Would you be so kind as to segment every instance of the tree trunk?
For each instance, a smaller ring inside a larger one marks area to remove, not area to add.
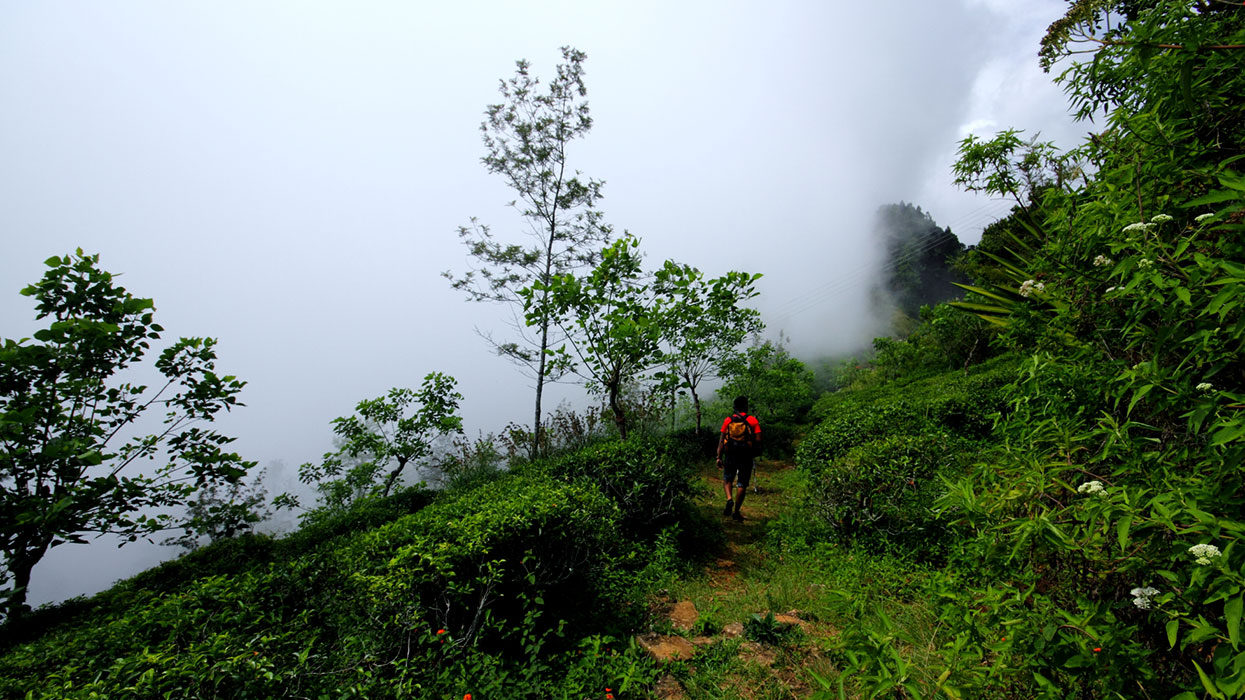
[[[548,343],[548,334],[550,323],[548,304],[549,293],[548,288],[553,271],[554,249],[557,238],[557,197],[562,188],[562,177],[566,168],[563,160],[553,198],[553,207],[547,219],[550,233],[545,251],[545,270],[541,281],[547,286],[542,294],[541,305],[543,311],[541,319],[541,338],[539,352],[538,375],[536,379],[536,393],[531,454],[530,459],[538,459],[540,452],[543,385],[545,380]]]
[[[689,387],[693,400],[696,418],[696,433],[698,436],[702,429],[702,413],[701,404],[694,384],[689,383]]]
[[[627,439],[627,424],[624,411],[619,401],[619,381],[613,381],[608,388],[609,392],[609,405],[614,417],[615,422],[622,439]]]
[[[533,461],[538,458],[541,433],[542,398],[546,367],[546,351],[548,343],[548,318],[542,320],[540,356],[536,381],[535,411],[533,427],[533,433],[530,457]]]
[[[33,568],[41,559],[46,552],[50,544],[50,540],[30,550],[26,550],[17,553],[6,563],[14,581],[14,591],[8,600],[7,621],[11,622],[20,618],[30,610],[26,604],[29,584]]]
[[[404,458],[398,458],[398,466],[390,472],[386,480],[382,493],[382,497],[388,497],[392,487],[403,470],[408,460]]]

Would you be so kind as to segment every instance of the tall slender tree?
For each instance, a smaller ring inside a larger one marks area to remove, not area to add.
[[[473,217],[470,225],[459,228],[459,235],[475,262],[465,273],[444,272],[444,276],[473,301],[508,304],[515,339],[498,341],[491,333],[480,333],[499,354],[517,363],[535,383],[535,401],[531,450],[534,457],[540,443],[544,383],[558,378],[557,367],[549,363],[549,349],[561,343],[550,311],[549,281],[594,263],[612,234],[595,205],[601,196],[602,181],[587,178],[569,166],[568,149],[571,142],[586,135],[592,126],[583,74],[584,53],[569,47],[562,47],[563,62],[543,93],[539,79],[531,76],[529,62],[519,59],[515,76],[500,83],[501,103],[488,105],[481,127],[486,154],[481,160],[489,172],[502,176],[518,197],[512,203],[526,224],[525,234],[500,238]],[[518,292],[535,284],[542,290],[532,299],[521,298]]]

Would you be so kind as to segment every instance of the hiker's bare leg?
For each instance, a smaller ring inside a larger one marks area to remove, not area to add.
[[[735,513],[739,512],[745,499],[746,493],[746,487],[740,487],[735,490],[735,495],[734,499],[735,505]]]
[[[727,500],[732,500],[732,486],[733,484],[731,480],[724,480],[723,485],[725,496]]]

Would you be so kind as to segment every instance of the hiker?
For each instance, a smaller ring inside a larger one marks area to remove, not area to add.
[[[740,511],[752,474],[754,457],[759,453],[761,442],[761,428],[756,417],[748,414],[748,398],[740,395],[733,400],[734,413],[724,420],[717,450],[717,465],[723,472],[723,486],[726,498],[723,514],[739,522],[744,519]],[[732,483],[736,489],[732,497]]]

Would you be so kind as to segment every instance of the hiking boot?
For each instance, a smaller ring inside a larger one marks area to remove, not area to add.
[[[723,516],[726,517],[732,516],[734,508],[733,500],[727,500],[723,512]]]
[[[740,512],[736,511],[729,516],[735,521],[740,522],[745,521],[745,518]]]

